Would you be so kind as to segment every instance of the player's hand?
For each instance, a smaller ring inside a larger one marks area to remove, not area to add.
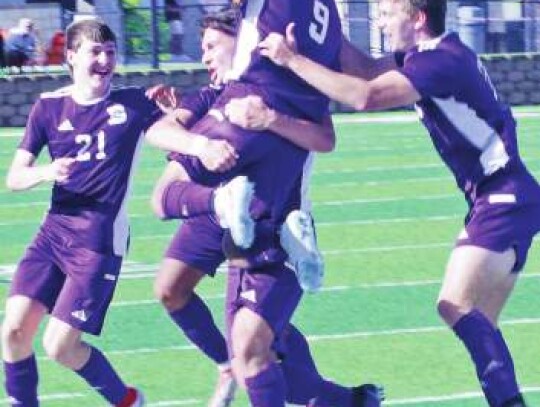
[[[45,167],[45,174],[44,178],[48,181],[59,183],[63,183],[67,182],[73,166],[77,159],[73,158],[63,157],[55,160],[51,163]]]
[[[225,115],[230,122],[243,128],[251,130],[264,130],[269,128],[276,118],[276,112],[268,107],[259,96],[252,95],[240,98],[231,99],[225,107]]]
[[[200,144],[198,150],[195,155],[199,158],[202,163],[209,171],[218,172],[224,172],[230,170],[237,163],[238,156],[233,146],[225,140],[220,140],[206,139],[206,143],[204,145]]]
[[[165,113],[170,113],[179,107],[180,96],[178,90],[171,86],[167,86],[163,84],[159,84],[152,87],[146,90],[145,95],[150,99],[156,102],[160,109]]]
[[[286,29],[285,36],[274,32],[270,34],[262,41],[258,45],[261,55],[265,56],[272,60],[275,64],[287,67],[296,54],[297,54],[296,39],[294,35],[294,23],[289,23]]]

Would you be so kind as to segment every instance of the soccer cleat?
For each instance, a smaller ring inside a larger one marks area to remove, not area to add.
[[[229,228],[234,243],[241,248],[246,249],[252,245],[254,238],[254,232],[255,224],[249,213],[249,208],[254,192],[254,184],[248,180],[246,176],[237,176],[226,184],[218,188],[215,192],[214,203],[215,211],[220,221],[221,226],[225,228]]]
[[[305,212],[297,210],[290,212],[280,231],[280,243],[289,256],[289,262],[294,268],[300,285],[305,292],[317,292],[322,286],[324,275],[324,262],[321,254],[318,249],[313,222],[311,215]]]
[[[120,403],[115,406],[118,407],[143,407],[145,404],[145,400],[144,395],[141,391],[137,389],[132,387],[128,387],[128,391],[125,397]]]
[[[380,407],[383,399],[384,401],[384,392],[383,388],[372,384],[365,384],[353,388],[353,407]]]
[[[228,407],[232,405],[237,387],[237,384],[233,376],[231,368],[220,371],[218,380],[214,394],[208,404],[208,407]]]

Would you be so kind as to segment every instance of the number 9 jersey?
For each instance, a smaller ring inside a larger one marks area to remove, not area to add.
[[[313,88],[287,69],[275,65],[267,58],[260,55],[257,44],[272,32],[285,33],[287,25],[291,22],[295,24],[294,32],[299,53],[331,69],[338,70],[342,35],[340,18],[334,0],[247,0],[241,6],[243,17],[238,36],[236,52],[230,78],[257,85],[268,90],[269,94],[265,99],[273,108],[290,115],[316,121],[320,121],[322,115],[327,112],[329,99]]]

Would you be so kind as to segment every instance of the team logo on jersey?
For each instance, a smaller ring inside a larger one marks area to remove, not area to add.
[[[127,120],[127,113],[124,106],[119,104],[114,104],[116,105],[112,105],[107,108],[107,112],[109,115],[108,125],[117,125],[125,123]]]
[[[88,316],[87,312],[83,309],[79,310],[76,310],[71,313],[72,317],[73,317],[83,322],[85,322],[88,320]]]
[[[74,129],[74,128],[72,124],[69,119],[65,119],[58,127],[57,129],[62,132],[73,131]]]

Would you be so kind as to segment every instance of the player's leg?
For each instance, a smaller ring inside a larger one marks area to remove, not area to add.
[[[229,342],[233,355],[233,368],[238,382],[246,389],[252,404],[259,406],[281,406],[285,403],[286,385],[281,366],[277,359],[274,347],[276,337],[280,337],[286,327],[302,295],[302,291],[293,271],[279,263],[252,272],[245,269],[231,268],[228,275],[227,300],[227,322],[229,329]]]
[[[224,260],[221,248],[222,229],[214,223],[210,217],[201,216],[196,218],[185,221],[171,241],[157,275],[154,286],[155,295],[160,301],[173,321],[197,347],[217,364],[219,375],[215,392],[209,405],[213,407],[226,406],[232,402],[236,385],[232,375],[227,347],[224,337],[214,320],[211,312],[202,299],[194,292],[199,281],[206,275],[213,276],[217,268]]]
[[[451,254],[438,302],[439,313],[465,345],[470,354],[487,400],[492,406],[521,406],[525,405],[519,392],[511,354],[497,325],[498,317],[511,293],[517,278],[517,274],[524,264],[534,235],[540,228],[540,206],[533,204],[492,203],[487,197],[477,201],[465,229],[459,236],[456,247]]]
[[[438,309],[441,316],[466,346],[475,365],[478,378],[490,405],[499,407],[509,400],[520,397],[512,360],[510,353],[497,326],[497,319],[514,286],[517,276],[512,270],[516,261],[516,255],[513,248],[500,253],[474,246],[461,246],[454,249],[449,260],[443,284],[438,301]]]
[[[197,347],[218,365],[226,365],[228,361],[227,349],[224,337],[215,322],[210,310],[204,302],[194,291],[198,283],[206,274],[198,269],[173,258],[164,258],[155,280],[154,289],[157,299],[161,302],[173,321]]]
[[[382,390],[375,385],[367,384],[353,388],[343,386],[323,378],[318,371],[310,351],[306,338],[292,323],[285,331],[283,338],[284,343],[277,346],[284,349],[281,358],[281,365],[287,385],[287,393],[286,402],[295,404],[309,405],[313,407],[324,406],[348,407],[353,406],[377,407],[381,405],[382,395]]]
[[[64,276],[49,258],[50,242],[44,233],[40,232],[29,246],[14,275],[6,305],[6,311],[2,326],[2,353],[5,376],[6,393],[12,399],[15,406],[16,400],[24,405],[32,407],[38,405],[37,391],[38,381],[38,374],[36,361],[33,351],[33,340],[41,320],[54,303],[64,281]]]
[[[6,393],[14,404],[18,403],[30,407],[38,406],[37,392],[38,380],[37,366],[32,344],[40,322],[47,311],[46,307],[39,302],[21,295],[14,295],[7,299],[5,315],[2,325],[2,356],[4,369]]]
[[[190,182],[189,176],[181,164],[176,161],[169,161],[161,176],[156,183],[151,198],[151,205],[155,215],[161,219],[183,219],[200,215],[213,213],[213,206],[212,202],[214,189],[206,187]]]
[[[187,173],[179,162],[171,161],[156,184],[152,195],[151,202],[154,212],[160,219],[185,219],[198,216],[213,214],[217,216],[222,227],[230,229],[234,240],[241,247],[250,247],[254,237],[254,223],[249,212],[250,205],[254,192],[254,185],[244,176],[239,176],[216,188],[211,188],[191,182]]]
[[[55,256],[60,268],[66,273],[66,278],[53,309],[43,337],[43,346],[48,356],[60,364],[72,370],[85,380],[89,386],[97,390],[111,405],[131,407],[142,405],[142,394],[126,385],[103,353],[93,346],[81,340],[82,332],[99,335],[111,300],[115,290],[121,267],[122,258],[114,255],[99,253],[83,248],[66,248],[58,245],[55,249]]]

